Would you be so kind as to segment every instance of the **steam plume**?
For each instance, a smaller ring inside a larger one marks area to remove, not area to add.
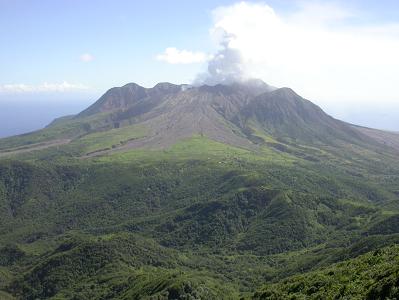
[[[221,31],[221,39],[220,44],[221,48],[208,62],[207,72],[198,75],[194,81],[194,85],[201,85],[205,84],[209,85],[224,84],[229,84],[235,82],[239,82],[245,80],[243,58],[240,51],[231,45],[235,38],[235,36],[224,31]]]

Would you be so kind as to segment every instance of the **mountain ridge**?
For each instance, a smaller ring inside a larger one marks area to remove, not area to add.
[[[256,130],[265,131],[267,135],[298,142],[327,143],[335,139],[356,143],[377,144],[375,139],[352,127],[346,123],[332,118],[316,105],[301,97],[289,88],[274,88],[259,80],[254,80],[240,83],[194,86],[178,85],[165,82],[156,84],[153,88],[145,88],[133,83],[109,90],[92,105],[77,115],[78,119],[101,113],[111,113],[112,127],[117,127],[141,123],[149,128],[150,136],[147,142],[143,139],[139,144],[131,146],[167,147],[179,140],[196,134],[205,135],[215,140],[242,147],[251,147],[252,141],[246,134],[252,130],[253,123],[261,123]]]
[[[359,127],[333,118],[312,102],[303,98],[288,87],[275,88],[259,80],[254,79],[244,82],[235,82],[228,85],[224,84],[195,86],[162,82],[151,88],[145,88],[135,83],[129,83],[123,86],[109,89],[95,102],[77,115],[58,118],[41,130],[15,137],[4,139],[0,148],[16,148],[30,143],[34,149],[44,143],[49,145],[58,144],[57,140],[72,141],[97,132],[105,132],[118,128],[136,127],[145,128],[146,134],[131,141],[123,141],[123,145],[115,145],[105,152],[138,148],[167,148],[179,141],[196,135],[205,136],[213,140],[248,149],[255,149],[260,145],[265,145],[272,140],[285,144],[312,144],[327,147],[341,147],[345,144],[355,144],[363,147],[394,151],[398,151],[399,147],[395,135],[383,133],[372,129],[367,131]],[[278,150],[283,146],[276,144]],[[103,154],[104,150],[97,153]]]

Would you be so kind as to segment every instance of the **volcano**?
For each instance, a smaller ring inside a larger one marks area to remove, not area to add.
[[[397,299],[398,265],[390,262],[397,260],[399,237],[399,134],[357,126],[336,119],[289,88],[275,88],[258,79],[226,84],[194,86],[183,84],[160,83],[149,89],[133,83],[110,89],[93,104],[78,114],[57,119],[41,130],[0,140],[0,298],[13,299],[282,299],[317,297],[327,298]],[[381,285],[381,278],[391,278]],[[357,277],[353,283],[353,269]]]

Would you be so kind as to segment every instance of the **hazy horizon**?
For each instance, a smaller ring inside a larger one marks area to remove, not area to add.
[[[5,97],[0,97],[1,108],[0,111],[0,138],[26,133],[43,128],[55,119],[60,117],[77,113],[82,110],[95,101],[94,96],[89,96],[85,99],[82,95],[78,95],[67,97],[62,97],[59,95],[19,95],[19,97],[9,100]]]

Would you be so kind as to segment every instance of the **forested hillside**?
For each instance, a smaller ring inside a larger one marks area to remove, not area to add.
[[[0,140],[0,298],[11,299],[308,299],[359,298],[380,299],[397,297],[398,277],[396,265],[399,237],[399,154],[395,148],[374,139],[346,123],[333,119],[316,106],[288,89],[274,89],[268,86],[238,85],[194,88],[163,84],[150,90],[131,85],[109,91],[95,104],[77,116],[57,120],[41,131]]]

